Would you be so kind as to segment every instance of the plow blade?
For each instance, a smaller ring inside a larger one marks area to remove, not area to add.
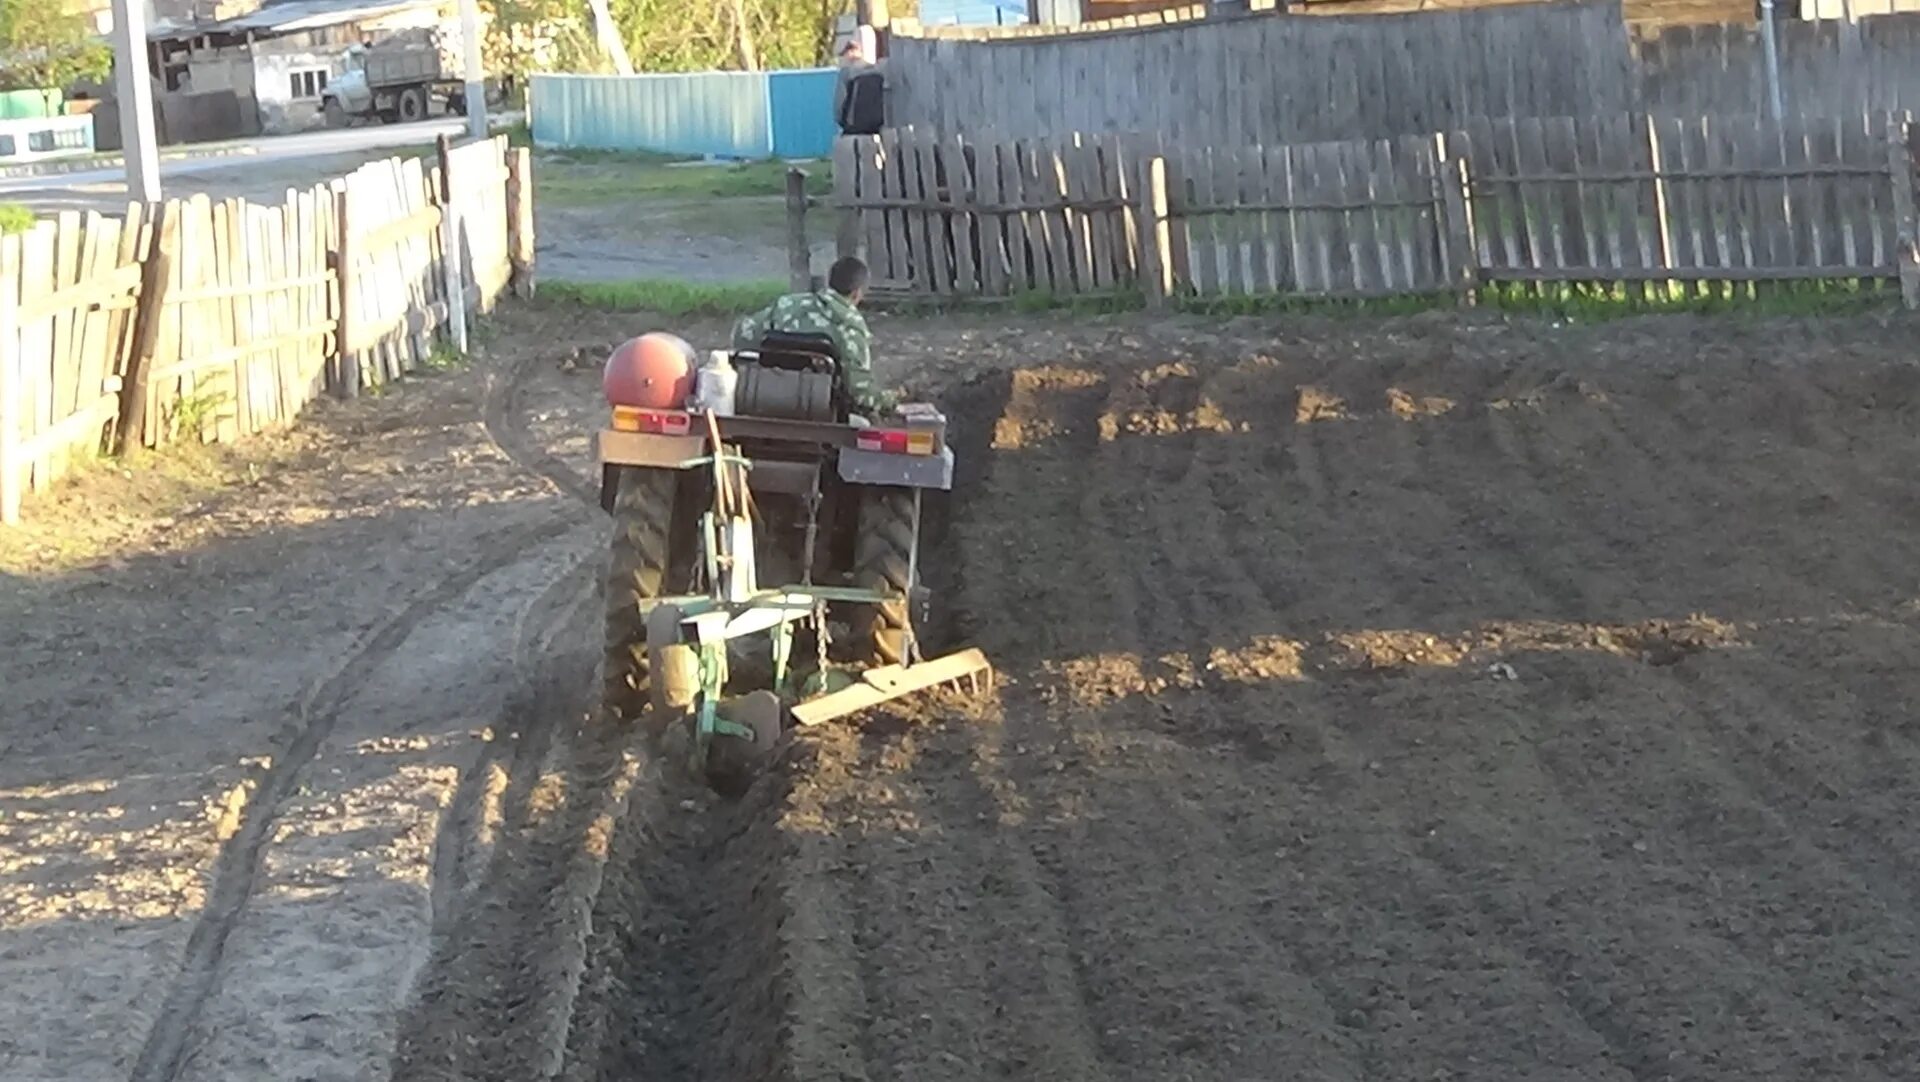
[[[888,665],[863,672],[860,681],[842,689],[794,706],[790,714],[798,726],[809,726],[840,718],[937,685],[984,678],[991,687],[992,665],[978,648],[966,650],[909,666]]]

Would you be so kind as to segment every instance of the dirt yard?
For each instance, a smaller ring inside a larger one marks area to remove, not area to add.
[[[700,162],[673,162],[657,157],[535,151],[536,252],[542,278],[551,281],[668,280],[707,283],[785,281],[788,273],[783,164],[741,166]],[[169,176],[164,185],[169,198],[202,193],[213,199],[242,199],[276,205],[290,188],[303,189],[389,156],[432,156],[431,135],[414,145],[259,160],[244,157],[194,164],[191,171]],[[44,216],[72,210],[121,215],[128,204],[123,180],[94,178],[70,182],[52,180],[36,190],[0,192],[0,202],[17,202]],[[822,215],[809,228],[819,269],[832,262],[833,231]],[[816,195],[829,183],[823,163],[802,163],[816,175]]]
[[[932,700],[799,739],[743,801],[721,803],[651,758],[638,735],[592,723],[604,522],[586,502],[600,350],[649,323],[544,307],[506,311],[473,369],[429,375],[381,398],[321,406],[297,432],[131,479],[104,469],[41,504],[0,555],[0,1076],[12,1080],[886,1079],[1869,1080],[1920,1076],[1920,843],[1911,829],[1920,788],[1920,385],[1912,322],[1649,319],[1576,327],[1439,314],[1385,321],[1026,318],[878,322],[891,377],[946,403],[959,421],[963,473],[933,559],[946,637],[985,648],[1003,676],[991,701]]]

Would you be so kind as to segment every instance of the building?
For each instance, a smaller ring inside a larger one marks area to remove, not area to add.
[[[288,0],[265,5],[248,13],[184,28],[173,25],[153,30],[155,75],[167,92],[199,95],[224,91],[251,102],[260,131],[272,134],[303,131],[321,123],[321,90],[346,70],[346,53],[351,45],[406,31],[444,27],[458,33],[458,12],[455,0]]]
[[[159,140],[165,144],[201,142],[252,135],[301,132],[322,123],[321,90],[345,71],[348,47],[388,35],[437,27],[459,32],[459,0],[145,0]],[[118,117],[111,80],[103,85],[79,88],[84,96],[96,98],[96,139],[101,149],[119,148]],[[112,31],[112,0],[79,0],[103,35]]]

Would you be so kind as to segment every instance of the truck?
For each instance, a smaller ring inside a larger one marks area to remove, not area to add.
[[[457,25],[437,28],[397,32],[374,42],[355,45],[347,51],[346,71],[322,90],[323,111],[328,128],[344,128],[358,120],[375,119],[385,123],[410,123],[428,119],[433,99],[440,98],[449,113],[464,115],[466,110],[462,38]],[[489,86],[490,102],[495,93]]]

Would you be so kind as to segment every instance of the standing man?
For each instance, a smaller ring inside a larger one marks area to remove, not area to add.
[[[885,123],[885,74],[881,67],[867,57],[858,37],[843,46],[834,99],[835,120],[843,135],[877,135]]]

